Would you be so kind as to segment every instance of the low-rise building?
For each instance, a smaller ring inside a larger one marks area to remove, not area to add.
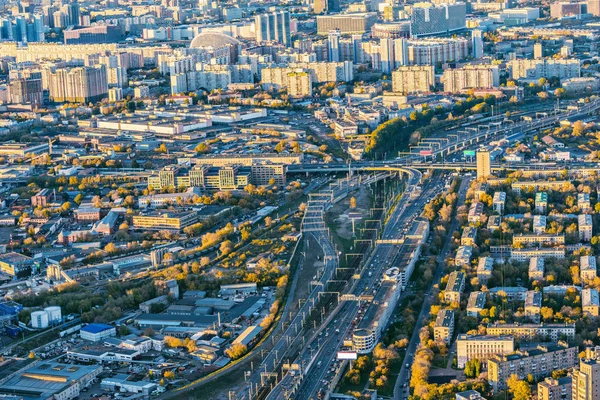
[[[454,311],[446,309],[443,309],[438,312],[434,326],[434,337],[436,341],[441,342],[450,343],[454,330]]]
[[[591,211],[590,193],[578,193],[577,198],[577,205],[579,209],[583,212],[587,212]]]
[[[80,329],[80,338],[94,342],[98,342],[104,339],[112,336],[116,336],[116,328],[110,325],[99,323],[93,323],[85,326]]]
[[[580,241],[590,241],[592,237],[593,232],[593,227],[592,216],[589,214],[580,214],[578,217],[578,223],[579,237]]]
[[[485,307],[486,301],[486,296],[485,292],[475,291],[470,293],[467,306],[467,315],[473,317],[478,317],[481,312]]]
[[[157,388],[157,384],[152,382],[144,381],[132,381],[128,379],[130,375],[122,374],[118,374],[114,376],[105,378],[101,381],[101,388],[107,390],[117,392],[138,393],[144,396],[149,397],[152,392]]]
[[[485,399],[478,391],[472,390],[469,390],[461,392],[455,394],[455,400],[485,400]]]
[[[506,389],[508,379],[513,375],[517,375],[518,379],[525,380],[530,373],[535,380],[547,377],[551,375],[552,371],[571,368],[577,365],[578,355],[578,347],[569,347],[565,342],[560,342],[555,345],[538,346],[536,349],[525,351],[518,351],[513,354],[491,357],[488,361],[488,381],[493,391],[503,390]]]
[[[588,255],[584,256],[580,256],[580,277],[582,281],[594,280],[597,276],[597,271],[596,258],[593,256]]]
[[[526,298],[527,289],[522,287],[495,287],[490,289],[490,294],[492,298],[501,297],[506,297],[508,301],[512,302],[513,301],[524,301]]]
[[[79,396],[81,389],[90,386],[95,378],[103,371],[102,366],[92,365],[88,366],[84,365],[75,365],[59,363],[47,361],[31,364],[32,366],[10,376],[9,374],[4,375],[7,379],[0,384],[0,397],[14,398],[19,399],[28,398],[66,400],[73,399]]]
[[[575,337],[575,324],[546,324],[542,323],[538,324],[506,324],[497,323],[487,326],[486,333],[492,335],[512,335],[516,338],[523,340],[534,341],[534,340],[543,341],[552,341],[565,340],[572,341]]]
[[[488,335],[476,335],[460,334],[456,340],[457,350],[457,368],[464,368],[466,363],[473,359],[477,359],[485,366],[489,358],[493,356],[513,353],[515,349],[514,342],[514,337],[509,335],[494,336]]]
[[[173,212],[161,213],[149,213],[144,215],[140,214],[133,217],[133,229],[150,230],[165,230],[179,232],[185,228],[198,222],[199,218],[197,213],[193,211],[185,211],[187,212],[171,213]]]
[[[456,302],[460,303],[462,291],[464,290],[465,282],[465,276],[463,272],[459,271],[454,271],[450,273],[446,288],[444,292],[444,300],[448,303]]]
[[[471,204],[471,205],[469,209],[468,216],[468,222],[471,223],[475,224],[482,221],[482,220],[484,216],[484,207],[483,203],[476,201]]]
[[[487,226],[488,230],[492,233],[500,228],[502,217],[498,215],[491,215],[493,216],[489,216]]]
[[[563,246],[557,246],[559,247],[540,248],[536,247],[536,248],[511,249],[510,256],[511,260],[516,261],[526,261],[534,257],[537,257],[547,259],[549,258],[554,259],[564,259],[566,255],[566,248]]]
[[[543,215],[535,215],[533,219],[533,231],[535,235],[542,235],[546,233],[547,219],[547,217]]]
[[[581,296],[582,300],[582,308],[584,313],[592,316],[596,316],[596,317],[600,315],[600,302],[599,293],[597,289],[587,289],[583,289]]]
[[[535,196],[535,211],[540,214],[545,214],[547,213],[548,201],[548,194],[545,192],[537,192]]]
[[[495,192],[493,197],[493,201],[492,205],[493,207],[493,211],[501,215],[504,213],[505,204],[506,200],[506,193],[504,192]]]
[[[529,264],[528,275],[530,280],[543,280],[545,271],[545,262],[543,258],[536,257],[529,259]]]
[[[525,315],[534,321],[539,322],[542,304],[542,300],[543,296],[541,292],[533,290],[527,291],[524,307]]]
[[[473,251],[473,247],[471,246],[460,246],[457,251],[455,258],[455,265],[458,266],[469,266],[470,264]]]
[[[540,235],[532,234],[524,234],[520,235],[513,235],[513,246],[524,245],[522,246],[533,245],[539,245],[537,246],[546,245],[553,246],[560,245],[564,245],[565,241],[565,235],[556,235],[544,234]]]
[[[486,284],[487,282],[492,276],[494,261],[493,257],[480,257],[478,262],[477,275],[480,284]]]
[[[476,227],[468,226],[463,229],[463,232],[461,236],[461,245],[464,246],[475,246],[475,243],[477,235],[477,231]]]
[[[21,278],[29,276],[31,273],[31,269],[34,264],[34,260],[31,258],[22,254],[13,252],[8,253],[0,254],[0,272],[1,272],[13,277]]]

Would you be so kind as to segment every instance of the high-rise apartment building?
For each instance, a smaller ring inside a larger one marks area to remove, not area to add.
[[[433,66],[403,66],[392,72],[392,84],[393,92],[402,94],[415,93],[429,92],[434,84],[434,70]]]
[[[48,82],[50,94],[50,100],[57,102],[82,102],[84,103],[97,101],[107,96],[108,88],[106,69],[103,65],[99,67],[87,67],[65,68],[57,69],[48,73]]]
[[[340,40],[341,34],[338,28],[329,32],[328,37],[328,60],[331,62],[339,62],[341,54],[340,49]]]
[[[534,59],[542,59],[543,57],[543,47],[542,43],[539,42],[534,44]]]
[[[483,178],[491,176],[491,159],[489,151],[481,150],[476,153],[476,158],[477,178]]]
[[[594,359],[586,359],[579,359],[579,368],[574,370],[572,373],[572,400],[600,400],[600,363]]]
[[[305,71],[295,71],[287,74],[287,83],[288,95],[296,97],[301,97],[310,96],[312,93],[312,82],[310,73]]]
[[[600,0],[588,0],[587,3],[587,9],[588,13],[593,15],[594,16],[600,16]]]
[[[483,32],[479,29],[475,29],[477,30],[473,30],[471,35],[473,58],[478,59],[482,57],[483,55]]]
[[[577,59],[537,59],[535,60],[523,59],[512,60],[507,63],[512,72],[512,79],[526,79],[537,80],[541,78],[557,77],[561,79],[576,78],[580,76],[580,61]]]
[[[361,13],[345,14],[321,16],[317,16],[317,33],[320,35],[326,35],[332,30],[339,29],[342,34],[366,33],[377,22],[377,13],[371,12],[367,13]]]
[[[67,28],[64,32],[64,44],[81,44],[104,43],[115,43],[121,40],[121,30],[119,26],[115,25],[94,25],[96,26],[78,28],[72,27]]]
[[[445,4],[435,5],[431,3],[421,3],[413,5],[411,16],[411,36],[416,37],[446,33],[466,28],[466,3],[457,2],[453,4]]]
[[[314,14],[320,14],[326,12],[340,12],[340,0],[314,0],[313,9]]]
[[[288,11],[280,11],[272,13],[264,14],[255,16],[256,41],[260,43],[265,42],[278,42],[288,47],[292,45],[291,40],[290,15]]]
[[[461,68],[451,69],[445,69],[443,77],[444,87],[444,91],[450,93],[458,93],[466,89],[488,89],[498,87],[500,83],[499,72],[498,66],[494,65],[489,65],[480,64],[476,65],[467,65]]]

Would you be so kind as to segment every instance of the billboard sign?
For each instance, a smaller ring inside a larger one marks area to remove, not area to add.
[[[463,153],[464,156],[467,157],[474,157],[475,155],[475,151],[473,150],[465,150]]]
[[[433,154],[431,150],[420,150],[419,154],[422,156],[431,156]]]
[[[337,353],[337,359],[340,360],[356,360],[357,358],[357,353],[355,352],[351,352],[341,351]]]

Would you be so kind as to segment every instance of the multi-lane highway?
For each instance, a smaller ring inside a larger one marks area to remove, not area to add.
[[[320,390],[329,389],[332,370],[332,365],[335,361],[337,350],[341,349],[344,339],[352,338],[352,330],[357,320],[368,304],[360,301],[348,301],[342,303],[331,315],[320,331],[313,336],[304,350],[294,362],[302,367],[301,373],[288,373],[276,387],[270,392],[269,399],[289,398],[293,397],[299,399],[316,399]],[[428,199],[443,190],[441,182],[435,183],[429,183],[424,187],[420,197],[412,202],[411,195],[416,189],[421,179],[421,174],[415,170],[409,170],[409,176],[407,189],[390,216],[381,237],[384,240],[398,239],[401,235],[401,230],[409,225],[412,221],[421,211]],[[385,270],[392,266],[401,246],[390,244],[379,244],[375,248],[369,260],[363,264],[367,267],[362,273],[360,279],[353,284],[350,293],[356,298],[379,288],[381,278]]]

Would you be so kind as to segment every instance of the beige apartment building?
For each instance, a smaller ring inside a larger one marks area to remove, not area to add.
[[[495,323],[487,327],[486,332],[490,335],[512,335],[516,338],[523,340],[545,340],[556,341],[565,339],[569,341],[575,339],[575,324],[546,324],[542,323],[538,324],[507,324]]]
[[[477,359],[485,366],[489,358],[496,355],[504,355],[513,353],[515,349],[514,344],[514,337],[509,335],[496,336],[486,335],[476,335],[460,334],[456,340],[457,350],[457,364],[458,368],[463,368],[468,361],[473,359]]]
[[[443,309],[438,312],[434,326],[434,339],[438,342],[444,342],[448,344],[450,343],[454,330],[454,311],[446,309]]]
[[[456,302],[460,303],[461,299],[461,294],[464,289],[465,283],[465,276],[463,272],[459,271],[454,271],[450,273],[446,288],[444,292],[444,298],[445,302],[449,303]]]
[[[488,361],[488,381],[493,391],[504,390],[507,386],[507,381],[512,375],[516,375],[519,379],[525,380],[530,373],[535,379],[539,379],[547,377],[551,375],[552,371],[571,368],[577,365],[578,355],[578,347],[570,347],[564,342],[560,342],[555,345],[540,345],[535,349],[524,351],[518,351],[512,354],[491,357]]]
[[[430,92],[432,87],[435,85],[434,70],[434,66],[401,66],[400,68],[392,72],[392,88],[394,93],[402,93],[402,94]]]
[[[579,359],[579,368],[574,369],[572,373],[572,400],[600,400],[600,363],[594,359]]]
[[[467,89],[490,89],[499,86],[499,70],[497,65],[485,65],[467,65],[461,68],[450,69],[446,69],[443,74],[444,92],[451,93],[459,93]]]
[[[537,388],[538,395],[537,396],[537,400],[572,400],[572,377],[568,376],[556,379],[552,378],[547,378],[543,381],[538,383]]]

